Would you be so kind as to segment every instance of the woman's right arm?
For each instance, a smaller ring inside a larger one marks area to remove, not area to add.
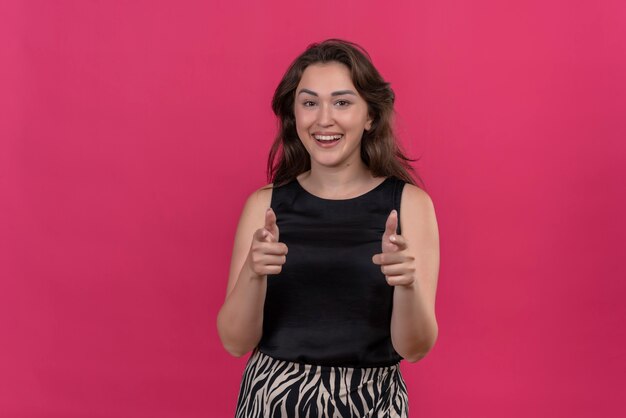
[[[245,203],[236,232],[225,301],[218,314],[217,321],[218,333],[225,349],[234,356],[241,357],[257,346],[262,336],[263,320],[263,311],[267,286],[267,274],[277,274],[286,258],[287,247],[278,241],[278,231],[274,212],[265,213],[270,206],[272,189],[264,187],[252,193]]]

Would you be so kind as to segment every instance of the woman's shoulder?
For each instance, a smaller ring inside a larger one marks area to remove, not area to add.
[[[249,198],[257,209],[265,209],[270,207],[273,188],[274,183],[269,183],[257,189],[252,192]]]
[[[255,192],[261,193],[265,193],[269,191],[271,191],[274,186],[274,183],[269,183],[265,185],[256,190]]]
[[[406,213],[423,213],[431,211],[434,211],[434,203],[429,194],[425,190],[418,186],[407,182],[405,182],[401,197],[401,201],[402,211]]]
[[[245,201],[241,214],[241,221],[246,225],[261,225],[264,223],[265,211],[270,207],[272,194],[273,184],[271,183],[256,189],[249,193]]]
[[[407,199],[419,204],[420,203],[424,204],[425,203],[432,202],[431,198],[427,192],[419,186],[403,181],[404,185],[403,190],[403,197],[406,197]]]

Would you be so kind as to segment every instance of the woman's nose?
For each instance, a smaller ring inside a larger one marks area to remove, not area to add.
[[[321,125],[328,125],[332,124],[333,120],[333,112],[332,105],[330,104],[322,104],[318,113],[318,123]]]

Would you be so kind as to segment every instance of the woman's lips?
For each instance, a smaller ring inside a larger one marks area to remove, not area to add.
[[[314,140],[317,145],[323,148],[331,148],[333,147],[342,140],[344,136],[342,134],[341,138],[334,140],[327,140],[325,141],[316,139],[313,135]]]

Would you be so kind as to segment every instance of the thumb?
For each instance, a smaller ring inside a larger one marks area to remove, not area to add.
[[[265,223],[264,227],[271,235],[269,238],[269,242],[278,242],[279,238],[279,229],[277,223],[276,215],[272,208],[267,208],[265,215]]]
[[[397,233],[398,217],[397,211],[394,208],[389,215],[386,222],[385,229],[382,239],[382,248],[383,252],[393,251],[397,248],[394,244],[390,242],[389,237]]]

